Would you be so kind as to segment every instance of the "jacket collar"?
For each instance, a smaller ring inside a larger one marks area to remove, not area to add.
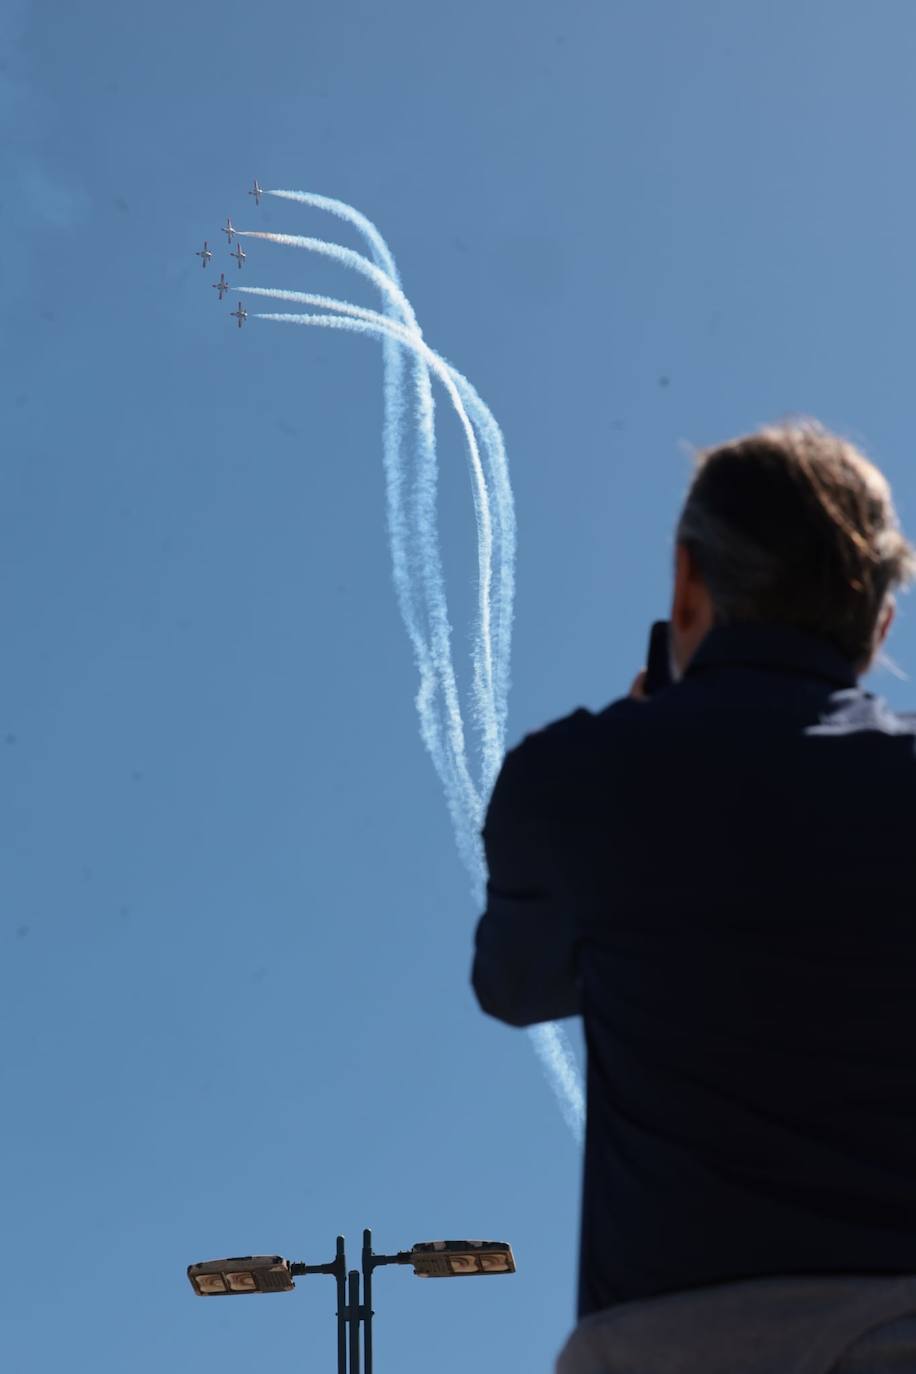
[[[751,666],[824,678],[843,688],[856,687],[857,681],[854,665],[835,647],[825,640],[790,626],[745,622],[712,628],[702,641],[686,669],[685,678],[715,666]]]

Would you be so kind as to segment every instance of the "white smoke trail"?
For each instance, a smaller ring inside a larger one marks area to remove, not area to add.
[[[327,212],[354,226],[366,239],[376,263],[396,284],[400,285],[394,258],[383,237],[371,220],[359,211],[345,202],[315,193],[276,189],[262,192],[263,194],[298,202]]]
[[[415,701],[422,738],[445,791],[461,857],[471,874],[479,865],[479,838],[467,820],[480,812],[482,804],[468,770],[458,690],[451,659],[450,634],[442,571],[435,536],[434,516],[432,538],[428,535],[428,518],[410,541],[402,494],[404,477],[401,436],[403,425],[402,369],[400,349],[392,338],[385,343],[385,414],[384,449],[389,530],[395,585],[402,617],[414,650],[421,681]],[[411,305],[400,289],[394,260],[380,236],[359,211],[319,196],[319,208],[330,209],[351,222],[367,237],[377,260],[375,267],[361,256],[339,246],[316,243],[332,250],[328,255],[368,277],[381,290],[386,308],[420,333]],[[415,369],[416,408],[415,417],[419,439],[418,501],[431,489],[435,500],[436,472],[434,407],[427,369],[422,365]],[[417,579],[411,575],[414,544],[421,580],[426,584],[431,643],[427,643],[421,626],[414,589]],[[444,741],[434,708],[437,688],[443,693],[447,728]]]
[[[496,603],[496,624],[493,636],[494,683],[493,706],[499,740],[504,740],[508,714],[509,662],[512,609],[514,596],[515,518],[502,435],[492,415],[466,378],[461,394],[481,436],[488,461],[488,477],[493,484],[499,553],[499,593]],[[421,452],[421,474],[432,474],[432,482],[421,480],[418,484],[416,537],[424,549],[419,568],[428,585],[429,614],[435,617],[437,608],[446,604],[443,576],[437,546],[435,523],[435,485],[436,463],[432,399],[427,368],[421,359],[416,359],[415,372]],[[369,218],[345,202],[315,193],[273,188],[263,194],[303,204],[331,214],[356,228],[366,241],[376,266],[385,272],[400,290],[400,282],[393,255],[380,232]],[[390,360],[400,363],[400,353],[390,340],[384,343],[386,403],[386,415],[390,413],[389,399],[397,389]],[[488,797],[500,766],[502,749],[498,750],[495,758],[489,757],[484,743],[482,796]],[[418,326],[412,308],[408,317],[402,310],[404,324]],[[398,310],[386,298],[385,309],[389,316]],[[482,733],[486,734],[483,721],[477,720]],[[446,619],[446,646],[449,639]]]
[[[380,234],[366,217],[344,203],[302,192],[271,192],[332,212],[357,227],[369,243],[376,265],[338,245],[291,235],[245,234],[308,248],[333,258],[369,277],[383,293],[387,316],[325,297],[261,288],[239,288],[252,294],[272,296],[339,311],[351,320],[331,316],[261,316],[372,333],[385,341],[386,373],[386,421],[392,416],[389,357],[400,363],[399,351],[391,346],[395,338],[423,360],[415,369],[421,442],[433,456],[425,474],[435,476],[435,438],[431,396],[424,402],[424,379],[428,395],[428,364],[446,387],[469,442],[473,469],[474,439],[462,410],[462,400],[475,421],[487,459],[488,474],[494,487],[499,538],[499,587],[494,642],[489,641],[489,587],[481,579],[480,637],[478,646],[488,667],[486,684],[476,671],[478,722],[485,736],[483,800],[488,797],[500,765],[505,734],[509,680],[509,654],[514,586],[515,519],[504,446],[498,425],[470,382],[424,344],[413,310],[401,290],[393,258]],[[583,1089],[575,1058],[563,1029],[554,1022],[529,1029],[535,1049],[550,1079],[565,1118],[574,1135],[581,1141],[584,1115]],[[444,608],[444,592],[433,523],[430,539],[430,510],[434,521],[434,489],[424,512],[418,502],[419,534],[426,546],[423,562],[433,612],[440,597]],[[490,515],[486,489],[477,457],[474,488],[479,538],[482,534],[481,517]],[[474,849],[472,878],[480,901],[485,893],[485,865],[478,845]],[[430,551],[439,569],[439,587],[430,587],[428,575]],[[396,451],[390,469],[389,493],[400,486]],[[468,849],[461,842],[464,826],[456,825],[460,848]],[[403,615],[408,602],[399,592]],[[454,804],[450,804],[453,820],[458,821]],[[461,762],[462,732],[458,757],[452,763]],[[391,315],[402,316],[400,328]],[[402,581],[406,561],[401,557]]]
[[[584,1117],[584,1103],[581,1081],[574,1055],[564,1032],[555,1022],[528,1028],[537,1053],[547,1071],[565,1119],[576,1137],[581,1143]],[[260,313],[256,318],[307,326],[336,329],[376,337],[395,335],[417,351],[447,387],[451,396],[454,390],[454,383],[449,386],[453,369],[420,339],[382,317],[377,317],[377,322],[340,315],[303,315],[272,313]],[[477,883],[480,893],[477,901],[482,901],[485,893],[485,880],[482,869]],[[258,287],[254,294],[274,295],[273,291]],[[284,297],[298,294],[283,292]]]
[[[486,460],[487,474],[495,489],[499,543],[499,590],[496,607],[494,641],[492,652],[494,687],[490,703],[492,717],[480,723],[484,734],[482,795],[488,797],[501,765],[507,720],[509,680],[509,652],[514,591],[515,527],[513,504],[502,435],[493,416],[468,379],[440,357],[459,393],[464,406],[455,412],[466,430],[468,413],[480,435]],[[326,296],[277,288],[235,286],[238,292],[316,306],[375,323],[381,328],[397,322],[372,310]],[[422,340],[421,331],[402,325],[388,332],[389,339],[395,336],[411,349],[414,339]],[[289,198],[304,199],[306,195],[289,192]],[[424,350],[415,350],[422,363]],[[314,197],[317,203],[326,198]]]
[[[478,721],[485,735],[485,746],[494,747],[490,737],[493,718],[493,675],[490,597],[492,574],[492,525],[484,475],[473,430],[466,428],[472,475],[472,484],[478,540],[479,585],[478,590],[478,628],[473,646],[474,688]],[[362,255],[340,245],[305,236],[236,230],[238,237],[252,237],[305,249],[330,258],[359,272],[373,282],[402,313],[419,334],[416,318],[408,300],[386,273]],[[429,437],[434,453],[434,432]],[[434,488],[430,494],[434,500]]]
[[[403,292],[386,273],[363,255],[341,245],[311,237],[276,233],[264,231],[234,230],[237,237],[249,237],[306,249],[319,255],[328,257],[358,272],[369,279],[405,316],[419,330],[412,307]]]
[[[584,1096],[581,1077],[575,1055],[565,1031],[557,1022],[547,1022],[526,1028],[556,1097],[565,1121],[578,1143],[582,1144],[584,1132],[585,1112]]]

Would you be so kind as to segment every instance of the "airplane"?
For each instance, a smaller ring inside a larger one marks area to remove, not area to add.
[[[238,243],[235,252],[230,253],[230,256],[234,257],[237,261],[240,270],[242,265],[247,256],[242,248],[240,243]]]
[[[222,232],[228,233],[227,234],[228,241],[231,243],[233,235],[236,232],[234,227],[231,223],[231,218],[227,217],[227,224],[222,228]]]
[[[209,250],[206,239],[204,242],[203,249],[198,251],[196,255],[202,257],[202,267],[206,268],[213,255],[212,250]]]
[[[211,284],[219,293],[219,300],[221,301],[225,292],[231,289],[228,283],[225,281],[224,274],[221,272],[219,281]]]
[[[262,193],[262,189],[259,184],[256,178],[254,179],[253,189],[249,190],[248,194],[253,195],[256,201],[256,205],[259,205],[260,201],[260,197]]]
[[[240,303],[236,311],[229,313],[233,318],[237,318],[238,322],[238,327],[241,328],[244,320],[247,318],[247,312]]]

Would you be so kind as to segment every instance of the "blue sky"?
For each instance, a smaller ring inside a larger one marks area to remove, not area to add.
[[[18,1372],[249,1370],[254,1362],[333,1368],[333,1285],[311,1277],[290,1297],[216,1305],[194,1299],[183,1271],[195,1259],[267,1251],[320,1263],[343,1231],[354,1261],[365,1224],[381,1251],[444,1235],[510,1239],[519,1274],[484,1284],[419,1284],[401,1269],[380,1272],[375,1294],[378,1370],[547,1369],[574,1316],[579,1156],[525,1036],[482,1016],[467,983],[476,910],[414,713],[415,669],[395,600],[385,528],[380,348],[368,340],[250,322],[239,332],[209,286],[220,268],[234,278],[219,224],[327,234],[333,226],[314,211],[247,198],[251,180],[342,197],[372,217],[388,240],[429,342],[470,376],[505,430],[520,535],[508,743],[582,704],[596,709],[625,692],[642,661],[650,621],[667,613],[673,526],[690,471],[686,445],[711,444],[791,412],[809,412],[858,441],[889,475],[905,529],[916,535],[912,363],[916,15],[907,3],[781,3],[363,4],[6,4],[0,17],[2,499],[0,503],[0,761],[0,1003],[2,1020],[4,1365]],[[439,399],[440,517],[457,667],[466,687],[475,572],[473,511],[461,434]],[[307,255],[249,240],[246,282],[339,294],[374,307],[372,288]],[[913,611],[903,597],[888,651],[908,674],[916,658]],[[911,710],[911,684],[879,668],[866,685]],[[206,273],[193,255],[206,235],[217,255]]]

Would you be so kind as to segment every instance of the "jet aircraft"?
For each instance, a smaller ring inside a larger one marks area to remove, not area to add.
[[[262,193],[262,189],[259,184],[256,178],[254,179],[253,189],[249,190],[248,194],[253,195],[256,201],[256,205],[259,205],[260,201],[260,197]]]
[[[239,328],[241,328],[244,321],[247,317],[247,312],[240,303],[236,311],[229,313],[233,318],[237,318]]]
[[[227,241],[231,243],[233,235],[236,232],[234,227],[231,223],[231,218],[227,217],[227,223],[221,230],[227,234]]]
[[[237,261],[240,270],[242,265],[247,256],[242,248],[240,243],[237,242],[236,250],[229,255],[234,257]]]
[[[221,301],[224,293],[230,289],[229,283],[227,283],[222,272],[221,271],[219,281],[211,284],[218,292],[219,300]]]
[[[198,251],[196,255],[202,257],[202,267],[206,268],[213,255],[212,250],[209,250],[206,239],[204,242],[203,249]]]

